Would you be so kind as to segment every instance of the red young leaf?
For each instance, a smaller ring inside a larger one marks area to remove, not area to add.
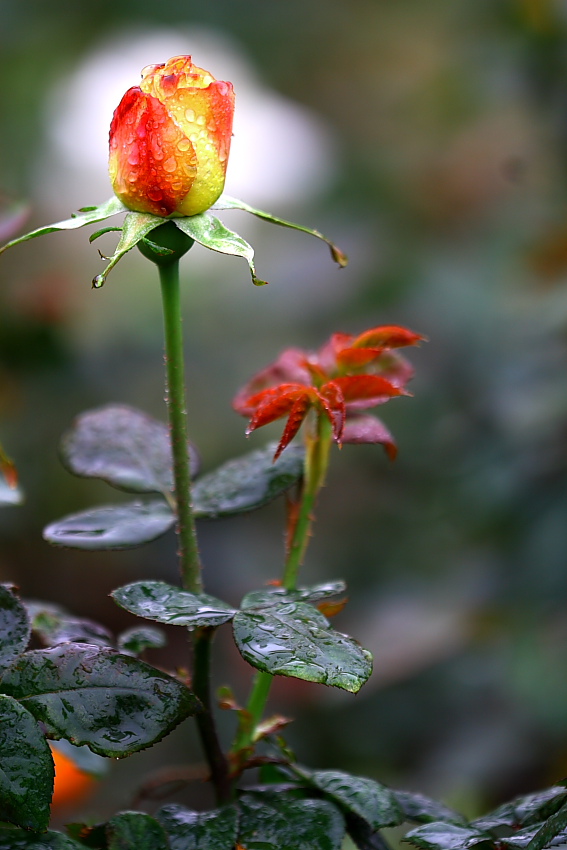
[[[275,362],[258,373],[240,390],[233,402],[234,410],[243,415],[250,415],[254,412],[249,407],[249,400],[263,390],[285,383],[310,384],[310,374],[305,365],[306,353],[300,349],[291,348],[284,351]]]
[[[350,347],[344,349],[338,353],[336,358],[337,364],[342,370],[350,368],[360,368],[370,363],[383,354],[384,348],[354,348]]]
[[[345,400],[340,386],[334,381],[330,381],[322,386],[317,394],[331,423],[333,430],[333,439],[340,444],[346,416]]]
[[[425,337],[402,327],[396,326],[381,326],[367,330],[352,340],[351,347],[373,347],[394,348],[417,344],[420,340],[425,340]]]
[[[300,427],[312,403],[312,401],[307,392],[295,399],[291,408],[287,422],[273,459],[277,460],[281,453],[286,447],[296,434]]]
[[[397,446],[390,432],[381,420],[371,415],[363,415],[361,416],[354,416],[348,419],[345,425],[342,438],[344,443],[357,444],[382,444],[391,461],[394,460],[397,454]]]
[[[306,387],[301,384],[281,384],[281,385],[264,390],[246,399],[242,400],[238,412],[255,418],[264,412],[266,408],[273,404],[278,404],[281,400],[285,400],[291,394],[306,391]],[[289,406],[283,408],[281,413],[267,420],[272,421],[284,415],[289,410]],[[260,424],[266,424],[265,421]],[[253,429],[258,426],[254,425]]]
[[[404,390],[397,387],[381,376],[365,374],[361,375],[338,377],[333,381],[341,388],[346,404],[356,409],[362,409],[382,403],[391,397],[398,396],[404,394]]]

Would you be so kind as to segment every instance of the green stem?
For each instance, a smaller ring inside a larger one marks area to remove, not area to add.
[[[212,641],[216,629],[210,628],[201,628],[195,632],[194,643],[194,666],[192,687],[195,694],[200,700],[205,710],[195,716],[202,745],[206,756],[219,805],[230,801],[232,792],[227,760],[222,750],[218,737],[212,709],[210,694],[210,660]]]
[[[183,586],[191,592],[197,594],[202,592],[201,567],[195,525],[191,503],[191,482],[185,402],[185,389],[183,343],[179,277],[179,261],[175,260],[158,266],[160,277],[164,318],[166,374],[167,378],[167,393],[166,397],[172,446],[175,493],[177,505],[177,530],[179,550],[180,568]]]
[[[329,453],[332,441],[332,427],[326,416],[319,413],[314,435],[308,436],[305,471],[298,517],[294,527],[284,569],[282,584],[286,590],[295,590],[297,583],[297,576],[307,548],[313,521],[313,512],[318,493],[324,483],[329,461]],[[238,728],[232,751],[236,752],[251,747],[255,728],[263,716],[271,687],[273,676],[265,672],[258,672],[255,676],[252,688],[244,714]]]

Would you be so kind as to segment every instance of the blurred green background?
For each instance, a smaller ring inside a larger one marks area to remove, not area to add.
[[[346,447],[335,455],[304,570],[304,581],[346,577],[351,601],[334,623],[373,651],[376,673],[357,697],[286,679],[275,687],[272,708],[298,717],[287,735],[302,761],[322,767],[334,766],[438,796],[472,814],[514,793],[533,790],[567,775],[567,393],[565,388],[567,300],[567,12],[562,0],[169,0],[99,0],[95,3],[35,0],[0,0],[0,191],[6,212],[16,200],[29,204],[27,229],[68,216],[73,209],[109,198],[106,140],[112,110],[144,66],[186,52],[217,77],[235,82],[238,117],[226,191],[325,232],[351,256],[348,269],[337,271],[320,242],[229,212],[223,220],[255,244],[262,289],[252,287],[245,263],[196,248],[183,263],[191,428],[206,470],[263,442],[279,429],[244,439],[244,424],[229,408],[234,392],[287,345],[316,348],[334,331],[356,332],[380,323],[406,324],[431,341],[408,355],[415,366],[414,398],[394,400],[380,411],[399,441],[399,459],[391,465],[379,447]],[[116,498],[105,485],[71,478],[57,462],[57,440],[79,411],[111,402],[128,402],[164,419],[160,303],[154,272],[136,251],[123,260],[100,292],[89,287],[102,264],[83,231],[44,238],[12,250],[0,262],[0,440],[17,463],[27,502],[0,512],[0,580],[18,582],[25,596],[55,600],[118,629],[135,623],[106,596],[113,587],[144,576],[175,581],[175,541],[169,537],[128,553],[95,554],[51,549],[40,537],[43,526],[64,514]],[[280,573],[283,505],[279,502],[249,517],[201,526],[207,590],[236,604],[242,593]],[[183,727],[155,749],[114,766],[109,779],[83,810],[95,818],[131,804],[142,774],[165,765],[201,760],[190,729]],[[243,699],[251,673],[222,633],[218,642],[218,684],[230,679]],[[169,650],[151,656],[155,664],[184,664],[185,637],[172,629]],[[111,253],[111,234],[96,244]]]

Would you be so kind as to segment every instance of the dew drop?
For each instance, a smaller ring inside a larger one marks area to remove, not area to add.
[[[164,171],[171,173],[175,172],[177,166],[177,162],[174,156],[170,156],[167,160],[164,161],[163,166]]]
[[[148,190],[147,194],[150,199],[155,202],[159,202],[163,198],[163,194],[161,190],[157,188],[153,188]]]
[[[104,284],[105,280],[105,276],[102,273],[95,276],[92,281],[92,287],[96,289],[101,288]]]
[[[204,126],[206,122],[206,120],[205,116],[201,115],[198,115],[196,119],[196,123],[201,126]]]
[[[196,116],[195,111],[192,109],[187,109],[185,112],[185,116],[187,120],[188,121],[192,123],[195,122]]]
[[[191,142],[196,143],[198,139],[198,137],[197,133],[194,133],[190,134],[189,138]]]
[[[181,139],[177,144],[177,150],[179,150],[183,153],[184,153],[192,148],[193,146],[189,140],[190,139]]]

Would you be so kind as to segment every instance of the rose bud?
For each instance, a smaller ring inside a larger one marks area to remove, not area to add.
[[[114,192],[129,209],[161,216],[179,215],[190,216],[206,211],[218,198],[223,191],[231,138],[234,107],[234,94],[232,83],[216,80],[206,71],[192,64],[190,56],[178,56],[161,65],[150,65],[143,69],[141,83],[126,92],[114,114],[110,130],[110,148],[109,171]]]

